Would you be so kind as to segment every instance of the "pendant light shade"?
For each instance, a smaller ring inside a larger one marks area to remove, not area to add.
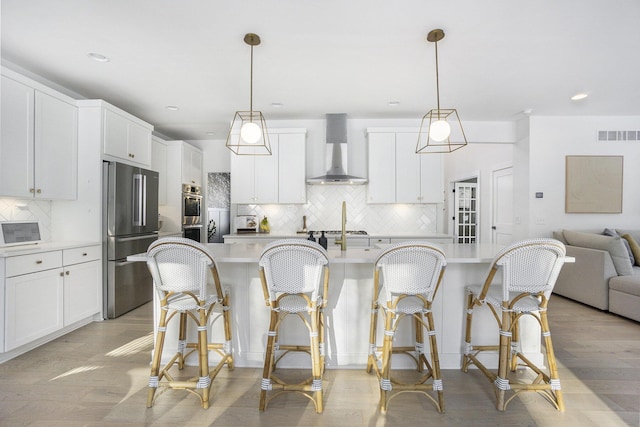
[[[245,43],[251,47],[250,88],[250,111],[236,111],[227,137],[226,146],[233,152],[238,155],[271,155],[272,153],[265,120],[263,114],[259,111],[253,111],[253,47],[259,45],[261,41],[259,36],[252,33],[247,33],[244,38]]]
[[[444,31],[440,29],[435,29],[428,33],[427,40],[435,44],[436,84],[437,104],[437,108],[429,111],[423,116],[420,128],[416,149],[416,153],[420,154],[437,153],[448,153],[454,151],[467,145],[466,137],[459,117],[456,109],[440,109],[439,88],[438,57],[437,43],[444,38]]]

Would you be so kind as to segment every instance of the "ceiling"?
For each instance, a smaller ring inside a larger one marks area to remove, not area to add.
[[[158,132],[175,139],[224,139],[235,110],[249,110],[250,48],[242,40],[247,32],[257,33],[263,42],[254,48],[253,106],[271,120],[323,119],[325,113],[347,113],[352,118],[419,118],[436,105],[435,56],[434,44],[426,41],[428,31],[441,27],[447,35],[438,45],[441,108],[456,108],[463,121],[513,121],[526,115],[640,115],[640,2],[636,0],[535,0],[450,1],[420,0],[215,0],[1,0],[2,61],[5,65],[27,69],[86,98],[101,98],[153,124]],[[86,55],[94,51],[111,59],[105,63],[93,61]],[[569,100],[577,92],[587,92],[589,97],[579,102]],[[180,107],[177,111],[167,110],[167,106]]]

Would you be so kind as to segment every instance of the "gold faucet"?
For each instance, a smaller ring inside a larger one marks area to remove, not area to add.
[[[346,201],[342,201],[342,210],[341,233],[341,238],[335,240],[335,244],[339,244],[341,247],[341,251],[346,251],[347,247],[346,238]]]

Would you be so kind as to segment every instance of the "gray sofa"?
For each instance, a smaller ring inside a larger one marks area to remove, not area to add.
[[[553,292],[599,309],[608,311],[640,322],[640,262],[640,256],[633,257],[634,251],[638,252],[638,246],[628,245],[628,239],[636,243],[640,243],[640,230],[625,230],[615,229],[618,235],[610,236],[602,235],[603,230],[574,231],[570,230],[555,231],[552,236],[566,244],[567,255],[575,257],[575,263],[568,263],[563,266]],[[630,235],[625,240],[623,235]]]

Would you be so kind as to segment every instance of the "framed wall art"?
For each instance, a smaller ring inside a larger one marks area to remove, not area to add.
[[[623,192],[623,156],[593,156],[581,155],[579,156],[566,156],[565,203],[565,213],[622,213]]]

